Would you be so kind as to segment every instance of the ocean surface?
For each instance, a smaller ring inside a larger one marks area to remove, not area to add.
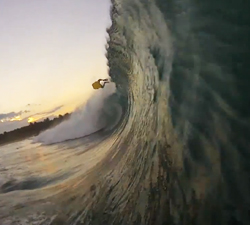
[[[250,48],[250,3],[246,0],[211,0],[207,1],[181,0],[112,0],[111,18],[112,26],[108,28],[107,55],[109,74],[116,88],[111,91],[107,89],[96,93],[66,122],[33,138],[0,147],[0,225],[17,224],[38,224],[130,225],[184,225],[195,224],[199,225],[250,224],[250,76],[249,70]]]

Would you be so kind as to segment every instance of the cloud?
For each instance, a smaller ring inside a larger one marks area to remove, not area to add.
[[[30,113],[30,110],[26,110],[18,112],[12,112],[1,114],[0,115],[0,133],[4,132],[5,130],[6,132],[28,125],[30,121],[31,123],[31,119],[35,121],[39,121],[49,116],[57,111],[63,107],[64,107],[64,105],[60,105],[48,111],[41,112],[31,115],[26,115],[24,118],[20,117],[24,114]]]
[[[30,103],[25,106],[27,107],[40,106],[42,105],[40,104]]]
[[[51,114],[57,111],[63,107],[65,105],[62,105],[58,106],[49,111],[42,112],[34,114],[33,116],[35,116],[46,115]]]
[[[22,119],[21,116],[30,112],[29,110],[23,110],[25,111],[15,112],[11,112],[3,114],[0,114],[0,133],[7,132],[24,126],[28,125],[28,124],[27,120]]]
[[[21,117],[21,115],[26,114],[32,111],[28,110],[25,110],[23,111],[15,112],[3,113],[5,114],[0,114],[0,121],[3,120],[8,120],[8,121],[17,117]],[[59,106],[58,106],[49,111],[41,112],[37,113],[31,116],[35,116],[46,115],[51,114],[57,111],[63,107],[65,105],[61,105]]]
[[[23,114],[30,112],[29,110],[24,110],[26,111],[15,112],[11,112],[3,114],[0,114],[0,120],[6,120],[10,119],[9,120],[16,117],[21,116]]]
[[[2,114],[0,114],[0,120],[6,119],[7,118],[11,118],[19,115],[19,113],[11,112],[10,113]]]

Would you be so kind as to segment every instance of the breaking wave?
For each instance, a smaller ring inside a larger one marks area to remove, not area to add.
[[[111,129],[118,123],[122,115],[122,110],[120,105],[118,96],[115,92],[114,84],[109,84],[107,88],[93,94],[88,101],[76,110],[72,114],[69,119],[63,122],[57,126],[46,131],[42,133],[33,139],[34,142],[40,142],[44,144],[51,144],[69,140],[75,139],[89,135],[98,131],[104,130]]]
[[[153,224],[249,224],[250,191],[249,168],[250,155],[249,146],[250,125],[249,110],[249,69],[248,60],[250,56],[248,48],[250,35],[248,5],[247,1],[229,1],[145,0],[112,0],[111,18],[113,24],[107,31],[109,35],[107,46],[107,55],[110,77],[116,85],[116,92],[105,99],[93,97],[85,106],[81,112],[59,126],[40,135],[37,139],[49,143],[91,133],[103,127],[108,127],[111,121],[117,122],[116,117],[122,115],[122,119],[100,143],[86,150],[82,144],[83,153],[71,156],[80,169],[69,179],[48,190],[39,190],[39,195],[35,192],[33,198],[45,200],[41,195],[45,193],[51,193],[46,199],[51,205],[44,206],[47,217],[53,217],[50,224],[90,224],[95,225],[106,224],[110,225]]]

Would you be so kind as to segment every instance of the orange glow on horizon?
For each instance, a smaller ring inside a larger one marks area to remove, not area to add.
[[[31,123],[36,121],[33,117],[29,117],[28,119],[28,123]]]
[[[55,112],[47,114],[46,111],[43,115],[43,113],[37,113],[37,115],[35,111],[35,114],[25,118],[22,118],[21,115],[16,116],[12,117],[8,117],[0,119],[0,125],[1,123],[12,122],[27,121],[27,123],[32,123],[52,117],[52,118],[57,117],[59,117],[59,115],[64,115],[67,113],[71,113],[75,111],[78,107],[76,107],[80,105],[79,102],[75,101],[64,105],[64,106]]]
[[[14,116],[16,117],[10,118],[1,119],[0,122],[4,123],[5,122],[11,122],[16,121],[20,121],[23,119],[19,116]]]
[[[17,116],[15,117],[8,120],[10,121],[21,121],[23,119],[19,116]]]

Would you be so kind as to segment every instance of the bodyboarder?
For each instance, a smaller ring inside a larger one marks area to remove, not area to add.
[[[93,89],[95,89],[104,88],[106,83],[109,83],[108,79],[99,79],[99,80],[93,83],[92,85]],[[99,82],[104,81],[104,83],[102,84]]]

